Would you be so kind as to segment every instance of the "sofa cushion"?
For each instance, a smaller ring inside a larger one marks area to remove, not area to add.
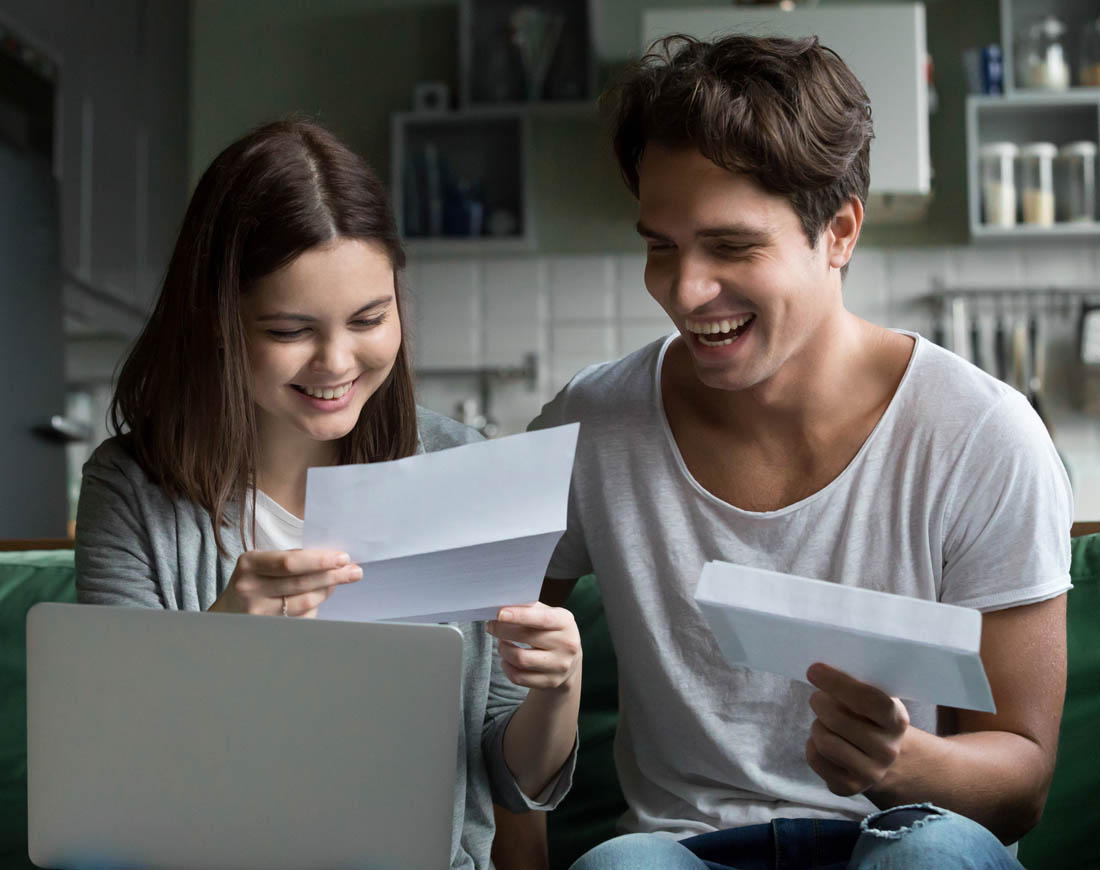
[[[592,847],[615,835],[615,821],[627,809],[617,779],[612,750],[618,715],[617,665],[595,576],[587,575],[579,580],[565,605],[574,615],[581,634],[584,653],[578,758],[571,791],[556,809],[548,814],[547,827],[551,868],[566,868],[578,857]]]
[[[1096,725],[1100,720],[1100,533],[1073,539],[1071,576],[1074,587],[1068,595],[1067,628],[1068,669],[1066,700],[1061,724],[1058,761],[1043,817],[1038,826],[1020,841],[1019,860],[1030,870],[1055,870],[1096,866],[1096,833],[1090,821],[1096,814],[1088,808],[1094,806],[1097,785],[1100,781],[1100,761],[1093,755]]]
[[[42,601],[76,602],[73,553],[69,550],[0,552],[0,868],[32,867],[27,856],[26,706],[26,640],[25,617],[31,606]]]

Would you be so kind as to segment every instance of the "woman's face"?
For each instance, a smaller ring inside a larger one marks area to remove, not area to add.
[[[384,248],[358,240],[340,239],[308,250],[279,270],[256,281],[242,297],[242,316],[247,342],[261,448],[280,452],[299,443],[309,453],[316,449],[316,443],[342,438],[353,429],[366,402],[390,374],[401,344],[401,327],[395,292],[394,272]]]

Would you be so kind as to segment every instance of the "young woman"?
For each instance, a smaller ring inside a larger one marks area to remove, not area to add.
[[[189,205],[156,309],[121,371],[110,417],[117,435],[100,446],[85,467],[75,536],[78,598],[89,603],[311,617],[338,585],[357,581],[363,573],[344,553],[301,549],[307,470],[310,466],[389,460],[466,443],[479,437],[471,429],[415,406],[405,335],[403,272],[405,258],[385,191],[368,167],[327,131],[310,123],[284,122],[260,127],[222,152],[204,174]],[[581,661],[578,630],[569,612],[538,604],[508,606],[490,624],[464,624],[464,676],[451,867],[488,868],[493,829],[492,800],[510,809],[552,808],[568,789],[574,758]]]

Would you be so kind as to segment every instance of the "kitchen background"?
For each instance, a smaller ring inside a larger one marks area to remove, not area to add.
[[[1066,222],[1071,157],[1034,158],[1053,183],[1058,210],[1017,209],[1013,168],[1026,160],[983,156],[1042,139],[1059,145],[1100,139],[1100,5],[1094,0],[928,0],[925,4],[847,1],[713,6],[700,11],[701,0],[102,0],[0,0],[0,298],[9,328],[0,346],[3,422],[0,428],[0,538],[62,536],[78,491],[80,463],[106,434],[104,415],[116,366],[154,300],[190,190],[216,152],[255,123],[296,112],[318,118],[363,153],[390,184],[410,249],[413,345],[422,403],[498,434],[518,432],[578,368],[628,352],[669,331],[664,314],[645,292],[643,246],[633,230],[634,203],[620,181],[592,99],[616,68],[639,52],[647,36],[677,28],[704,35],[720,27],[812,27],[850,63],[871,91],[877,124],[868,223],[845,284],[845,303],[861,317],[931,336],[1035,396],[1071,472],[1078,520],[1100,520],[1100,308],[1100,228],[1094,200],[1087,221]],[[990,47],[1006,46],[1003,65]]]

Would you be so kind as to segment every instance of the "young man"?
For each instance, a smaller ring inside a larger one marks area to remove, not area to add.
[[[596,573],[618,657],[621,705],[615,757],[628,809],[620,828],[636,834],[607,842],[582,858],[574,867],[772,867],[1019,867],[1004,848],[1036,824],[1052,775],[1065,680],[1064,610],[1068,579],[1071,496],[1066,475],[1043,426],[1020,394],[915,334],[884,329],[856,318],[842,307],[842,279],[859,237],[869,180],[870,106],[864,89],[837,56],[814,41],[729,37],[713,43],[670,40],[632,69],[610,96],[616,154],[627,183],[640,202],[638,229],[647,244],[646,284],[678,332],[618,361],[583,370],[543,411],[532,428],[581,421],[568,528],[550,564],[545,598],[560,602],[580,574]],[[692,598],[702,565],[720,560],[980,609],[983,613],[982,657],[996,700],[997,714],[908,705],[821,663],[808,670],[809,685],[727,664]]]

